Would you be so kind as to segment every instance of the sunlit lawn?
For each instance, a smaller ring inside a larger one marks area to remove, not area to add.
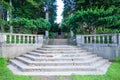
[[[34,77],[26,76],[19,76],[12,74],[12,73],[7,67],[7,62],[4,58],[0,58],[0,80],[39,80]]]

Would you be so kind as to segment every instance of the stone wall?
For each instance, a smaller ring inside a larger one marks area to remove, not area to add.
[[[21,55],[36,49],[37,48],[39,48],[43,45],[8,45],[0,47],[0,51],[1,49],[0,53],[2,57],[9,58],[13,58]]]
[[[116,46],[112,47],[114,46],[97,46],[93,45],[95,46],[82,46],[82,48],[87,50],[88,51],[95,53],[93,54],[97,54],[97,55],[107,59],[112,60],[117,57],[120,57],[120,47]]]

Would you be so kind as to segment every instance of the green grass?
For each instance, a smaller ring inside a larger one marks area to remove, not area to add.
[[[23,76],[19,76],[12,74],[12,73],[7,67],[7,63],[6,59],[2,58],[0,58],[0,80],[38,80],[37,77]]]
[[[118,59],[115,59],[114,63],[112,64],[105,75],[96,75],[90,76],[92,75],[85,75],[87,76],[83,75],[85,76],[78,75],[74,75],[70,76],[72,77],[72,80],[120,80],[120,58],[116,58]]]

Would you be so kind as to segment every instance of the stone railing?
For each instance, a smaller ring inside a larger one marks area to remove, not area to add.
[[[40,44],[44,41],[41,40],[43,40],[43,36],[42,35],[38,35],[24,34],[15,34],[5,33],[1,33],[0,36],[0,43],[8,45],[11,44]]]
[[[120,35],[118,34],[96,34],[92,35],[77,35],[76,38],[77,45],[81,46],[84,45],[93,45],[106,46],[117,46],[120,42]]]
[[[0,56],[12,58],[23,54],[36,49],[37,48],[39,48],[43,46],[43,35],[28,34],[18,34],[4,33],[0,33]]]
[[[104,57],[102,58],[106,58],[110,60],[111,60],[117,57],[120,57],[120,34],[96,34],[94,35],[78,35],[76,36],[76,40],[77,46],[79,46],[85,49],[98,55],[99,56]]]

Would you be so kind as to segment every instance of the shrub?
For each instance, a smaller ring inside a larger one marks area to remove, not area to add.
[[[55,38],[55,34],[52,32],[49,33],[49,38],[53,38],[51,39]]]

